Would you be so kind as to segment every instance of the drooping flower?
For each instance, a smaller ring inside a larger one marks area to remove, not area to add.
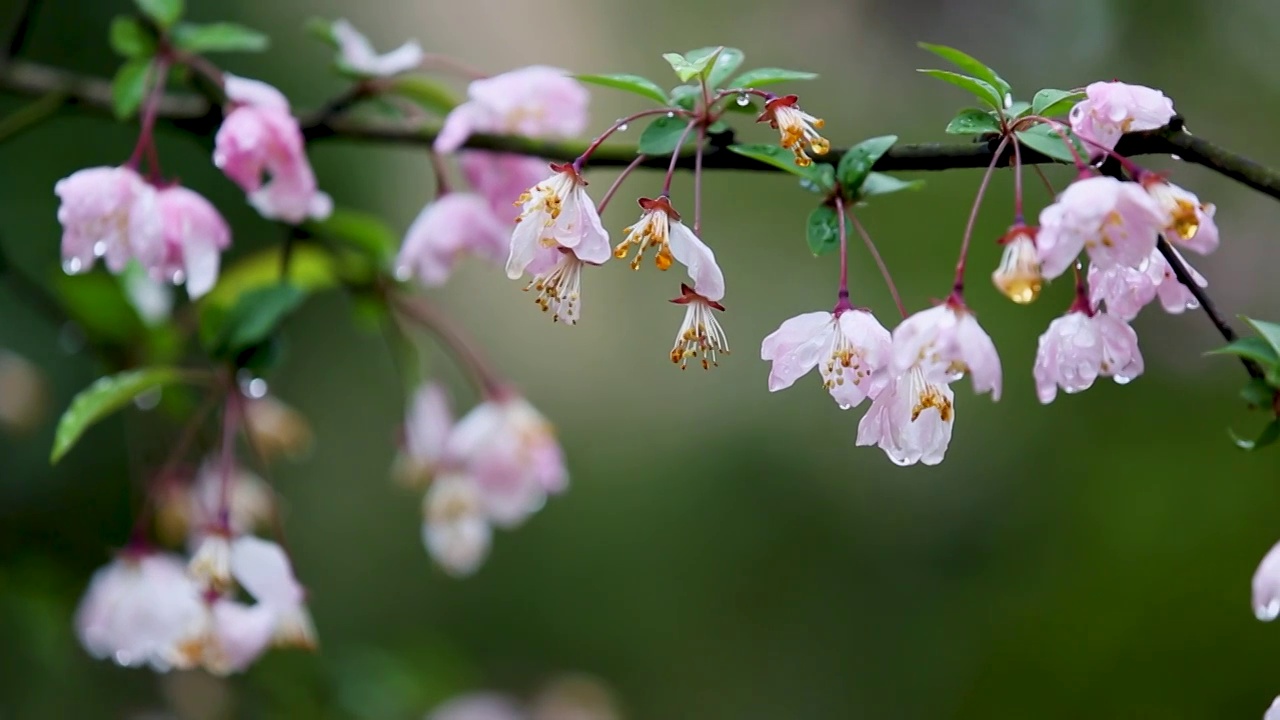
[[[856,441],[857,446],[878,445],[895,464],[905,466],[921,462],[927,465],[936,465],[943,460],[952,435],[954,416],[953,393],[948,383],[929,379],[920,365],[913,365],[896,377],[873,399],[871,407],[860,421]]]
[[[624,259],[633,246],[637,252],[631,263],[632,269],[639,269],[645,250],[654,248],[656,268],[666,271],[676,261],[685,265],[695,290],[704,296],[716,300],[722,299],[724,291],[724,278],[713,253],[681,219],[670,203],[669,198],[664,196],[656,199],[640,198],[638,202],[644,212],[635,224],[625,229],[626,237],[614,250],[615,258]]]
[[[393,476],[403,485],[413,488],[426,487],[441,468],[447,439],[452,429],[453,418],[448,397],[443,386],[435,382],[427,382],[415,391],[405,418],[401,451],[397,457]]]
[[[497,133],[539,138],[568,138],[580,134],[586,126],[589,95],[583,86],[564,70],[545,66],[530,66],[472,82],[468,87],[468,100],[454,108],[447,117],[434,145],[436,152],[450,153],[459,149],[470,135],[477,133]]]
[[[1042,286],[1042,279],[1039,260],[1035,240],[1037,229],[1017,223],[1000,241],[1004,248],[1000,264],[992,274],[993,283],[1005,295],[1018,304],[1029,304],[1037,298]]]
[[[1260,621],[1269,622],[1280,616],[1280,543],[1276,543],[1267,553],[1261,561],[1252,578],[1252,604],[1255,615]]]
[[[212,289],[218,277],[221,252],[230,245],[231,237],[229,227],[214,206],[198,193],[180,185],[159,190],[156,194],[156,205],[162,224],[164,251],[159,263],[149,268],[153,277],[177,284],[185,282],[188,294],[193,299],[199,298]]]
[[[420,65],[425,54],[417,41],[409,41],[395,49],[384,54],[378,54],[369,40],[345,19],[338,19],[331,24],[332,38],[337,42],[343,63],[350,69],[362,75],[374,77],[389,77],[414,69]]]
[[[1158,90],[1139,85],[1116,82],[1094,82],[1086,87],[1086,98],[1075,105],[1068,114],[1073,132],[1091,142],[1085,144],[1095,156],[1113,148],[1124,133],[1158,129],[1168,124],[1175,114],[1171,100]]]
[[[770,392],[775,392],[789,387],[800,377],[817,367],[824,386],[843,410],[854,407],[868,397],[874,398],[891,379],[885,370],[890,360],[891,334],[867,310],[851,309],[836,314],[829,312],[810,312],[789,319],[762,341],[761,358],[772,363],[768,384]]]
[[[132,169],[124,167],[93,167],[80,170],[56,183],[55,193],[61,201],[56,215],[63,228],[62,253],[64,271],[74,274],[90,270],[100,256],[113,273],[122,273],[130,259],[137,259],[145,267],[154,266],[163,255],[162,224],[157,208],[157,191]]]
[[[77,637],[90,655],[99,658],[108,658],[120,665],[129,667],[148,665],[161,672],[170,668],[169,651],[185,631],[203,612],[198,586],[187,575],[184,562],[176,556],[147,550],[127,549],[109,564],[96,571],[76,611],[75,626]]]
[[[949,300],[941,304],[913,315],[902,322],[893,332],[892,359],[893,371],[896,376],[905,375],[913,366],[919,366],[931,381],[948,383],[970,373],[975,393],[990,392],[993,400],[999,400],[1002,388],[1001,363],[993,341],[978,323],[975,315],[959,301]]]
[[[806,167],[812,164],[812,158],[809,154],[819,156],[827,154],[830,149],[830,142],[817,132],[825,126],[824,121],[801,110],[797,105],[798,98],[795,94],[768,99],[763,110],[756,122],[768,122],[771,128],[780,130],[780,145],[793,153],[796,165]]]
[[[1163,217],[1163,234],[1171,244],[1202,254],[1209,254],[1219,246],[1219,234],[1214,218],[1215,206],[1208,203],[1201,203],[1196,195],[1180,187],[1151,174],[1143,178],[1141,184],[1155,201]]]
[[[1040,228],[1036,241],[1042,272],[1045,278],[1056,278],[1068,269],[1082,250],[1087,250],[1092,262],[1102,268],[1118,265],[1137,267],[1149,257],[1155,246],[1157,236],[1165,225],[1164,217],[1155,201],[1138,183],[1124,182],[1111,177],[1097,176],[1075,181],[1063,191],[1054,203],[1046,207],[1040,214]]]
[[[1107,313],[1088,314],[1085,309],[1074,307],[1066,314],[1052,321],[1044,334],[1040,337],[1033,371],[1039,400],[1046,405],[1055,399],[1060,386],[1066,393],[1076,393],[1091,387],[1098,376],[1111,377],[1117,382],[1124,385],[1142,373],[1144,366],[1134,330],[1124,321]]]
[[[305,142],[298,123],[291,113],[288,101],[277,89],[263,82],[225,74],[225,91],[232,105],[215,137],[214,164],[247,193],[250,204],[264,217],[297,224],[307,219],[324,219],[332,212],[332,199],[318,189],[316,178],[305,151]],[[264,182],[264,174],[271,178]]]
[[[1106,312],[1125,322],[1133,320],[1142,308],[1158,297],[1167,313],[1177,314],[1199,306],[1189,289],[1179,281],[1165,257],[1156,248],[1146,262],[1138,268],[1112,266],[1104,270],[1090,264],[1087,276],[1091,306],[1096,310],[1105,302]],[[1173,249],[1198,286],[1207,287],[1207,281]]]
[[[424,545],[433,559],[452,575],[462,577],[473,575],[487,557],[492,541],[492,529],[488,519],[483,496],[477,484],[468,475],[442,474],[432,482],[424,498],[422,536]]]
[[[243,466],[236,464],[225,474],[220,457],[209,457],[201,466],[190,488],[189,495],[194,531],[220,523],[219,510],[223,503],[223,482],[229,482],[225,498],[227,510],[225,521],[229,532],[234,536],[245,534],[269,524],[276,510],[276,497],[274,491],[262,478]]]
[[[507,229],[515,223],[520,214],[518,199],[522,194],[545,178],[549,161],[536,157],[484,151],[467,151],[459,154],[458,165],[472,190],[483,197],[488,202],[494,217]]]
[[[522,209],[512,238],[506,269],[509,278],[518,279],[534,259],[540,248],[558,247],[570,251],[581,261],[597,264],[607,261],[611,254],[607,233],[585,188],[586,182],[571,164],[552,164],[553,175],[529,189],[517,199]]]
[[[397,259],[397,274],[402,277],[413,277],[426,286],[444,285],[463,255],[473,255],[496,265],[505,261],[509,249],[507,231],[496,219],[484,198],[472,193],[451,192],[445,194],[425,207],[409,227]]]
[[[725,311],[724,306],[716,299],[704,296],[686,284],[681,283],[681,296],[669,302],[686,306],[686,312],[670,354],[672,362],[679,365],[682,370],[687,368],[689,360],[700,360],[703,370],[718,366],[718,355],[730,353],[727,339],[713,311]]]

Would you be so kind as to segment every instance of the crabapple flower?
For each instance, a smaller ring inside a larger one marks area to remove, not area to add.
[[[1039,400],[1045,405],[1055,400],[1059,386],[1067,393],[1076,393],[1090,388],[1098,376],[1111,376],[1117,383],[1124,384],[1142,374],[1144,367],[1135,332],[1126,322],[1107,313],[1090,314],[1082,309],[1074,309],[1052,321],[1045,333],[1041,335],[1033,371]]]
[[[1267,553],[1258,566],[1252,579],[1252,604],[1256,616],[1260,621],[1269,622],[1280,616],[1280,543],[1276,543]]]
[[[891,335],[867,310],[847,309],[838,314],[820,311],[803,314],[784,321],[780,327],[762,341],[761,358],[772,363],[768,381],[769,391],[774,392],[789,387],[799,378],[817,366],[824,386],[843,410],[854,407],[868,397],[874,398],[890,379],[885,372],[891,354]]]
[[[801,110],[797,105],[798,97],[794,95],[768,98],[763,111],[756,122],[768,122],[770,127],[780,131],[780,145],[793,153],[796,166],[806,167],[812,164],[812,158],[808,153],[817,156],[826,155],[830,149],[830,142],[816,132],[824,127],[824,121]]]
[[[482,493],[468,475],[444,474],[432,482],[424,498],[422,536],[424,545],[432,558],[451,575],[462,577],[474,574],[487,557],[492,543],[492,528],[487,518]]]
[[[518,199],[521,209],[512,237],[506,269],[509,279],[518,279],[532,262],[540,248],[559,247],[572,252],[579,260],[594,264],[603,264],[611,254],[607,233],[602,224],[594,204],[585,190],[586,182],[571,164],[552,164],[553,175],[524,192]]]
[[[1105,302],[1106,312],[1125,322],[1133,320],[1142,308],[1158,297],[1167,313],[1176,314],[1200,306],[1189,289],[1180,282],[1164,257],[1157,248],[1140,268],[1112,266],[1104,270],[1090,264],[1087,276],[1091,307],[1096,310]],[[1173,249],[1198,286],[1207,287],[1207,281]]]
[[[1275,698],[1265,714],[1263,720],[1280,720],[1280,696]]]
[[[655,266],[665,271],[676,261],[686,266],[695,291],[709,299],[720,300],[724,293],[724,278],[712,252],[690,228],[682,223],[679,215],[672,207],[666,196],[655,199],[640,198],[638,202],[644,211],[639,221],[625,229],[626,238],[614,248],[614,257],[624,260],[632,247],[636,247],[636,255],[630,264],[633,270],[638,269],[646,249],[653,248],[655,252]]]
[[[305,151],[305,142],[298,123],[291,113],[288,101],[278,90],[268,84],[227,74],[225,78],[225,91],[232,106],[215,137],[214,164],[247,193],[249,201],[263,217],[297,224],[307,219],[324,219],[332,212],[332,199],[318,189],[316,178]],[[264,183],[263,174],[271,177]]]
[[[586,127],[589,95],[584,87],[564,70],[545,66],[530,66],[472,82],[468,87],[468,100],[450,111],[434,144],[434,149],[440,153],[451,153],[459,149],[471,134],[478,133],[497,133],[539,138],[568,138],[580,134]]]
[[[525,399],[515,395],[506,395],[480,403],[461,418],[450,433],[444,448],[444,463],[469,477],[479,490],[486,516],[500,526],[513,527],[544,505],[547,494],[559,493],[567,489],[568,475],[562,451],[551,423]]]
[[[689,359],[697,360],[701,354],[701,364],[704,370],[718,366],[718,355],[730,353],[727,338],[713,312],[726,310],[717,299],[704,296],[682,282],[681,296],[669,302],[686,306],[686,312],[670,354],[671,361],[686,370]]]
[[[160,672],[170,668],[169,652],[185,630],[202,615],[203,609],[198,586],[187,576],[184,563],[174,555],[144,550],[126,549],[112,562],[96,571],[76,611],[75,626],[77,637],[88,653],[96,658],[109,658],[121,666],[149,665]]]
[[[896,377],[875,396],[869,409],[859,423],[856,441],[857,446],[878,445],[894,463],[901,466],[916,464],[936,465],[943,460],[952,435],[954,416],[953,393],[948,383],[929,379],[920,365],[913,365]]]
[[[409,227],[397,259],[397,275],[403,278],[415,277],[425,286],[438,286],[444,284],[453,271],[461,257],[468,254],[477,256],[496,265],[502,263],[506,258],[509,246],[506,230],[493,215],[489,205],[483,197],[469,193],[449,192],[425,207]]]
[[[1165,227],[1165,218],[1156,202],[1138,183],[1125,182],[1109,177],[1097,176],[1075,181],[1062,192],[1055,202],[1041,212],[1036,244],[1044,277],[1052,279],[1061,275],[1070,267],[1082,250],[1087,250],[1093,263],[1105,268],[1115,264],[1136,267],[1148,258],[1155,247],[1157,234]]]
[[[393,475],[402,484],[411,488],[425,488],[440,468],[444,458],[445,444],[454,423],[447,392],[439,383],[429,382],[416,389],[405,418],[401,451],[397,457]]]
[[[156,206],[161,220],[164,251],[157,264],[149,268],[153,277],[177,284],[185,283],[188,294],[193,300],[201,297],[212,289],[218,277],[221,252],[230,245],[231,235],[226,222],[211,203],[198,193],[180,185],[159,190],[156,194]]]
[[[993,283],[1006,296],[1017,304],[1029,304],[1037,298],[1042,286],[1042,279],[1035,239],[1037,229],[1020,224],[1013,226],[1001,240],[1004,249],[999,266],[992,274]]]
[[[414,69],[420,65],[424,56],[421,46],[415,41],[410,41],[385,54],[378,54],[366,36],[361,33],[346,19],[338,19],[331,24],[332,38],[337,42],[342,61],[349,68],[362,75],[373,77],[390,77]]]
[[[902,376],[915,366],[920,366],[930,380],[950,383],[967,373],[971,375],[974,391],[978,393],[990,392],[993,400],[999,400],[1002,388],[1001,363],[993,341],[981,327],[974,314],[960,303],[951,300],[931,308],[917,313],[904,320],[893,332],[892,361],[894,375]]]
[[[229,481],[226,500],[227,504],[226,525],[231,535],[241,535],[268,524],[276,511],[275,493],[263,479],[243,466],[236,465],[231,468],[229,474],[225,472],[220,458],[210,457],[200,466],[190,490],[191,511],[195,526],[193,531],[220,523],[219,509],[223,501],[223,481]]]
[[[102,257],[111,272],[122,273],[130,259],[136,259],[146,267],[154,266],[164,255],[162,220],[157,209],[157,191],[134,170],[126,167],[93,167],[80,170],[56,183],[54,191],[61,201],[56,215],[63,228],[62,243],[63,269],[73,275],[91,269],[97,258]]]
[[[1196,195],[1180,187],[1154,176],[1149,180],[1144,178],[1141,183],[1156,203],[1163,216],[1163,235],[1172,244],[1202,254],[1209,254],[1219,246],[1219,233],[1214,219],[1215,205],[1207,203],[1201,203]]]
[[[1124,133],[1157,129],[1168,124],[1175,114],[1171,100],[1158,90],[1139,85],[1117,82],[1095,82],[1086,87],[1086,98],[1075,105],[1068,115],[1073,132],[1086,140],[1092,155],[1096,156],[1114,148]]]

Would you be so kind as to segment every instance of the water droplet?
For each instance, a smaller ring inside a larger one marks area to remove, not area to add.
[[[175,270],[170,277],[172,284],[177,285],[182,284],[185,280],[185,273],[181,270]]]
[[[249,397],[257,399],[266,396],[269,389],[267,381],[261,378],[253,378],[247,385],[245,392]]]
[[[1134,378],[1126,376],[1120,375],[1116,375],[1112,377],[1116,383],[1121,385],[1125,385],[1131,382]]]
[[[1003,99],[1003,103],[1004,109],[1011,109],[1013,102],[1013,97],[1010,93],[1006,93]]]
[[[57,341],[58,345],[62,351],[69,355],[75,354],[79,352],[83,349],[85,342],[85,337],[79,327],[73,323],[66,323],[59,330]]]
[[[751,101],[749,96],[745,94],[740,94],[736,101],[737,105],[745,107],[745,106],[749,105]]]
[[[95,257],[103,257],[107,251],[107,243],[101,240],[94,243],[92,250]]]
[[[1173,160],[1177,161],[1181,161],[1183,159],[1178,155],[1175,154],[1170,156]]]
[[[74,275],[79,273],[84,269],[84,265],[80,258],[76,257],[65,259],[62,266],[65,273]]]
[[[406,282],[412,277],[412,269],[407,265],[402,264],[397,266],[394,271],[394,276],[397,281]]]
[[[1258,619],[1264,622],[1268,622],[1273,620],[1280,616],[1280,599],[1273,598],[1264,606],[1257,606],[1255,609],[1255,614]]]
[[[668,118],[674,118],[676,114],[672,111],[668,111],[665,116]]]
[[[619,125],[618,124],[617,131],[622,132],[626,131],[628,129],[629,125],[627,123],[623,123]]]
[[[156,408],[162,399],[162,389],[157,387],[146,391],[135,396],[134,401],[135,406],[141,410],[147,411]]]
[[[131,665],[133,659],[130,654],[122,650],[118,650],[113,654],[112,658],[116,664],[127,667]]]

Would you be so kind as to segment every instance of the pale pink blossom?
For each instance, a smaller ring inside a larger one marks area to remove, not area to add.
[[[431,557],[452,576],[464,577],[475,573],[487,558],[492,542],[492,529],[488,519],[484,496],[476,482],[467,474],[446,473],[437,477],[430,485],[424,497],[422,535],[423,543]]]
[[[1273,701],[1264,715],[1263,720],[1280,720],[1280,695],[1273,700]]]
[[[61,201],[56,215],[63,228],[62,243],[63,268],[71,274],[88,271],[100,256],[112,273],[122,273],[131,259],[136,259],[145,267],[154,266],[164,255],[162,222],[157,207],[157,191],[132,169],[124,167],[93,167],[80,170],[56,183],[55,192]]]
[[[1216,250],[1219,244],[1219,232],[1214,220],[1215,206],[1208,203],[1201,203],[1196,195],[1178,186],[1153,176],[1151,180],[1143,179],[1142,185],[1155,201],[1163,217],[1163,234],[1171,244],[1201,254],[1208,254]]]
[[[1040,213],[1040,228],[1036,241],[1042,272],[1045,278],[1057,278],[1070,267],[1082,250],[1087,250],[1092,262],[1100,267],[1115,265],[1137,267],[1148,258],[1156,243],[1157,236],[1165,226],[1165,219],[1155,201],[1139,184],[1102,176],[1097,176],[1075,181],[1055,201]]]
[[[903,466],[919,463],[934,466],[943,460],[952,435],[954,420],[953,393],[948,383],[929,379],[920,365],[913,365],[893,379],[873,400],[871,406],[859,423],[856,441],[857,446],[878,445],[895,464]]]
[[[75,626],[77,637],[90,655],[99,658],[108,658],[122,666],[149,665],[160,672],[170,668],[169,652],[187,628],[202,615],[203,607],[198,586],[188,577],[182,560],[171,554],[137,550],[125,550],[112,562],[96,571],[76,611]]]
[[[231,107],[215,137],[214,164],[248,193],[249,202],[266,218],[298,224],[308,219],[324,219],[332,212],[332,199],[318,189],[316,178],[305,151],[305,142],[298,122],[291,113],[287,99],[273,87],[264,83],[227,74],[225,78],[225,88]]]
[[[1146,262],[1138,268],[1115,266],[1102,269],[1090,264],[1087,276],[1091,306],[1096,310],[1105,303],[1106,312],[1125,322],[1133,320],[1142,308],[1158,297],[1167,313],[1177,314],[1199,306],[1189,289],[1178,280],[1165,257],[1156,248]],[[1207,281],[1174,250],[1198,286],[1207,287]]]
[[[1089,388],[1099,376],[1112,378],[1119,384],[1128,383],[1143,372],[1144,366],[1135,331],[1125,322],[1107,313],[1090,314],[1074,308],[1066,314],[1052,321],[1045,333],[1041,335],[1033,371],[1039,400],[1045,404],[1055,400],[1059,386],[1067,393],[1077,393]]]
[[[689,360],[700,362],[704,370],[718,367],[718,355],[730,353],[728,342],[714,312],[723,312],[726,308],[717,300],[705,297],[687,285],[681,283],[681,296],[669,302],[685,306],[686,312],[670,354],[671,361],[686,370]]]
[[[768,99],[763,110],[756,122],[768,122],[772,128],[779,130],[781,146],[793,152],[795,165],[805,167],[813,164],[809,153],[818,156],[824,155],[830,151],[830,143],[817,132],[824,127],[824,121],[801,110],[797,104],[798,98],[795,94]]]
[[[1092,143],[1085,144],[1095,156],[1114,148],[1122,134],[1157,129],[1168,124],[1175,114],[1171,100],[1157,89],[1115,81],[1091,83],[1086,89],[1086,98],[1075,105],[1069,113],[1069,119],[1073,132]]]
[[[223,506],[223,482],[228,482],[226,497],[227,514],[225,520],[231,535],[240,535],[268,525],[276,510],[276,496],[271,487],[260,477],[244,466],[235,464],[228,473],[224,473],[221,459],[211,455],[200,467],[189,490],[190,511],[193,525],[192,530],[197,532],[220,522],[219,509]]]
[[[410,488],[424,488],[441,469],[446,442],[453,425],[453,417],[448,396],[443,386],[435,382],[426,382],[415,391],[406,414],[403,429],[403,439],[393,473],[398,482]]]
[[[458,156],[459,167],[473,191],[484,197],[489,204],[494,216],[507,228],[516,221],[520,213],[517,200],[524,192],[545,178],[548,160],[520,155],[482,151],[463,151]]]
[[[403,278],[413,277],[426,286],[438,286],[445,283],[463,256],[472,255],[496,265],[502,264],[508,253],[508,234],[506,229],[493,215],[488,203],[480,195],[450,191],[426,206],[409,227],[397,259],[397,275]]]
[[[544,66],[531,66],[471,82],[468,88],[468,100],[451,110],[433,146],[437,152],[450,153],[459,149],[470,135],[477,133],[497,133],[539,138],[569,138],[580,134],[586,126],[589,96],[584,87],[563,70]]]
[[[455,697],[437,706],[426,716],[425,720],[527,720],[527,714],[522,711],[514,700],[504,695],[488,692],[478,692]]]
[[[562,492],[567,488],[568,476],[562,451],[550,422],[522,397],[510,395],[487,400],[476,406],[459,420],[448,437],[444,450],[445,460],[449,468],[469,477],[480,492],[486,515],[493,522],[506,528],[517,525],[543,505],[547,495]]]
[[[969,373],[976,393],[990,392],[993,400],[1000,398],[1002,388],[1001,363],[994,344],[989,335],[983,330],[972,312],[956,302],[948,301],[929,309],[919,312],[904,320],[893,332],[892,361],[894,375],[904,375],[912,366],[920,366],[931,380],[950,382]]]
[[[1276,543],[1266,554],[1258,566],[1252,579],[1252,604],[1255,615],[1260,621],[1269,622],[1280,616],[1280,543]]]
[[[1004,295],[1019,304],[1029,304],[1037,298],[1043,283],[1035,239],[1038,229],[1019,224],[1012,227],[1001,240],[1004,248],[999,266],[992,274],[993,283]]]
[[[633,246],[637,252],[631,263],[632,269],[639,269],[645,250],[653,248],[656,268],[666,271],[675,261],[685,265],[694,291],[712,301],[722,300],[725,291],[723,274],[717,264],[712,250],[687,226],[681,222],[680,216],[672,207],[666,196],[655,199],[641,198],[638,202],[644,211],[637,223],[625,229],[626,237],[614,250],[614,256],[624,259]]]
[[[410,41],[384,54],[378,54],[367,37],[360,33],[347,19],[338,19],[331,24],[332,37],[337,42],[343,63],[350,69],[362,75],[374,77],[390,77],[414,69],[421,64],[424,54],[418,42]]]
[[[847,309],[838,314],[820,311],[803,314],[784,321],[780,327],[762,341],[761,358],[772,363],[768,381],[769,391],[774,392],[789,387],[799,378],[817,366],[824,386],[843,410],[854,407],[868,397],[874,398],[891,379],[886,372],[891,352],[891,335],[867,310]]]
[[[600,265],[612,255],[607,232],[603,226],[594,204],[586,191],[586,182],[572,165],[552,165],[554,174],[526,191],[518,199],[521,205],[521,212],[511,239],[510,252],[506,267],[508,277],[517,280],[534,260],[540,248],[557,247],[570,251],[581,261]]]
[[[215,207],[199,194],[183,186],[174,186],[157,191],[156,206],[162,222],[164,251],[159,263],[148,268],[153,277],[177,284],[185,282],[188,295],[193,299],[199,298],[212,289],[218,277],[221,252],[230,245],[231,235],[228,226]]]

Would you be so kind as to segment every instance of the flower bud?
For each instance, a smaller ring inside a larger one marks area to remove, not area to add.
[[[1037,298],[1043,283],[1035,241],[1035,228],[1029,228],[1024,225],[1015,225],[1001,240],[1004,250],[999,266],[991,275],[996,288],[1017,304],[1029,304]]]

